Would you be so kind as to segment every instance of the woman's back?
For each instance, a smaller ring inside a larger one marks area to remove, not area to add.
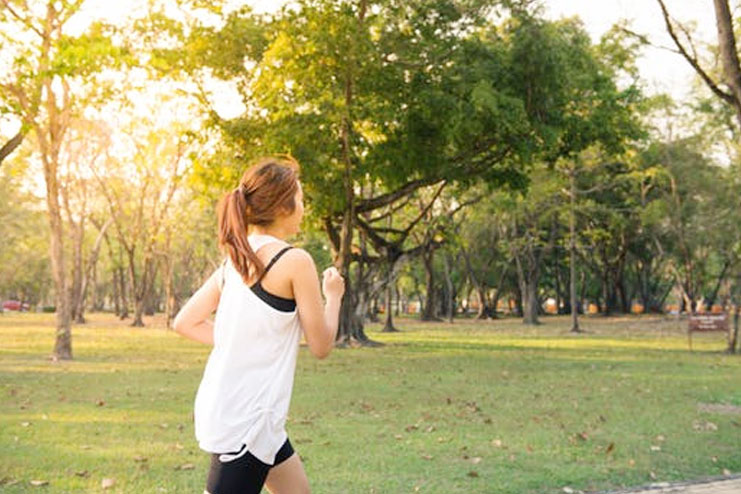
[[[195,405],[196,435],[202,448],[208,451],[219,452],[237,451],[244,445],[260,460],[270,464],[275,454],[285,440],[284,424],[289,406],[301,329],[294,300],[272,293],[268,288],[280,285],[279,274],[272,271],[280,264],[266,263],[265,279],[271,273],[269,286],[262,286],[261,280],[249,287],[228,258],[223,267],[223,286],[214,324],[214,348],[209,358],[197,396]],[[261,247],[273,251],[278,240],[268,235],[256,235],[249,238],[250,246],[259,256]],[[286,250],[278,248],[272,259],[278,260]]]

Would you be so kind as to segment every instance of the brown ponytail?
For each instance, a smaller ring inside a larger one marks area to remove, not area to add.
[[[261,276],[265,268],[251,248],[247,240],[250,225],[268,226],[281,214],[291,214],[295,209],[295,195],[298,189],[299,164],[289,156],[263,158],[246,170],[237,187],[222,198],[218,207],[218,227],[219,245],[229,256],[235,269],[239,272],[246,284],[251,284]]]

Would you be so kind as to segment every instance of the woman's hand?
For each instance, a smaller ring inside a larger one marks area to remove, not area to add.
[[[330,267],[325,269],[323,273],[322,289],[326,298],[328,299],[332,298],[337,299],[341,299],[344,293],[345,287],[344,279],[343,279],[336,267]]]

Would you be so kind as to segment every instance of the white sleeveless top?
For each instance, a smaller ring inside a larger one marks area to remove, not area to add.
[[[301,330],[296,308],[289,312],[275,308],[262,299],[247,285],[228,257],[223,267],[224,282],[214,322],[214,346],[207,363],[195,400],[195,433],[200,447],[208,452],[221,454],[248,451],[264,463],[273,465],[276,454],[287,438],[285,424],[290,402]],[[255,252],[262,246],[279,240],[269,235],[252,235],[247,239]]]

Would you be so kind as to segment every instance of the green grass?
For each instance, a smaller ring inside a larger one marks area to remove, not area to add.
[[[590,491],[721,475],[724,470],[741,473],[741,357],[723,354],[724,338],[718,333],[694,336],[694,353],[688,353],[686,335],[674,320],[646,317],[584,319],[589,335],[570,336],[567,318],[547,318],[541,327],[524,327],[517,320],[423,324],[410,320],[398,321],[404,332],[384,335],[372,324],[367,333],[384,347],[336,350],[326,361],[317,361],[301,348],[288,431],[305,463],[314,493],[559,493],[566,487]],[[209,349],[165,331],[160,318],[146,320],[150,327],[136,330],[108,315],[92,314],[90,324],[73,327],[74,362],[52,362],[47,358],[53,346],[53,314],[3,314],[0,321],[0,492],[11,494],[31,492],[201,493],[208,465],[208,456],[197,448],[192,429],[192,402]],[[102,479],[113,478],[116,485],[103,491]],[[727,404],[723,412],[699,404]],[[48,486],[32,487],[30,480],[48,480]]]

